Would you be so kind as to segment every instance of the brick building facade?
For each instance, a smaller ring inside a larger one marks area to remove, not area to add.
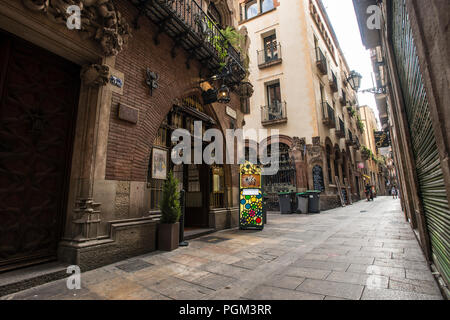
[[[156,185],[161,185],[151,173],[154,163],[151,155],[163,131],[169,134],[177,125],[188,128],[188,124],[199,119],[222,131],[242,126],[243,116],[240,111],[242,86],[246,73],[242,57],[235,48],[227,45],[225,57],[216,39],[223,45],[224,37],[219,30],[236,24],[235,12],[227,1],[163,1],[148,3],[127,0],[95,2],[18,0],[6,1],[0,2],[0,29],[2,40],[2,67],[5,72],[1,83],[3,91],[0,122],[8,121],[6,110],[12,100],[4,93],[13,92],[8,84],[13,78],[8,70],[13,67],[22,67],[22,46],[43,54],[34,58],[37,69],[23,69],[24,74],[48,74],[55,77],[50,83],[58,82],[72,68],[70,81],[64,82],[66,95],[74,107],[67,107],[67,124],[61,126],[62,131],[74,127],[64,144],[72,158],[55,160],[55,166],[41,174],[54,174],[60,181],[50,188],[36,179],[40,161],[29,171],[19,168],[11,169],[13,165],[5,156],[0,157],[0,164],[11,172],[1,172],[1,197],[11,198],[11,191],[2,188],[21,177],[38,188],[27,189],[18,184],[23,196],[39,199],[44,205],[38,208],[31,204],[22,206],[12,200],[2,203],[2,237],[0,241],[0,271],[45,261],[58,259],[88,269],[156,249],[157,216]],[[238,225],[238,169],[232,165],[177,168],[182,188],[189,189],[188,171],[197,175],[199,189],[191,202],[200,201],[200,207],[205,207],[203,223],[191,226],[218,230]],[[46,106],[38,102],[50,96],[58,96],[61,90],[50,85],[32,93],[25,90],[21,95],[34,97],[27,112],[38,113],[40,124],[47,133],[50,126],[58,127],[57,116],[48,114]],[[207,88],[218,88],[225,83],[231,90],[229,103],[203,103],[203,94]],[[69,30],[66,25],[67,4],[84,4],[81,12],[82,30]],[[41,146],[40,135],[19,132],[11,126],[10,131],[0,130],[0,135],[14,141],[9,135],[12,131],[24,141],[29,141],[30,147]],[[173,169],[170,159],[170,136],[158,144],[159,154],[165,155],[167,170]],[[22,236],[32,229],[39,234],[50,234],[47,238],[28,240]],[[222,80],[214,80],[209,77],[219,74],[224,64],[232,73]],[[28,219],[30,224],[19,226],[14,219]],[[59,69],[51,65],[52,59],[63,61]],[[196,211],[194,207],[189,213],[194,222]],[[42,147],[37,152],[50,157]],[[48,195],[54,190],[62,190],[58,195]],[[18,218],[8,219],[13,210]],[[36,222],[49,220],[45,225]],[[66,92],[80,92],[71,96]],[[11,155],[16,155],[18,151],[11,150]]]

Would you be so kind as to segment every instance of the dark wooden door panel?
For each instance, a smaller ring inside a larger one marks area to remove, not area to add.
[[[0,54],[0,69],[2,73],[0,77],[0,170],[0,270],[12,268],[18,265],[55,257],[57,244],[60,235],[67,190],[73,138],[73,133],[79,94],[79,67],[61,58],[31,44],[1,32],[0,39],[2,46]]]

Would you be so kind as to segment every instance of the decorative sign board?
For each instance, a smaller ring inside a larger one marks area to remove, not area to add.
[[[240,166],[240,210],[239,225],[240,229],[256,229],[261,230],[264,228],[263,215],[263,195],[261,187],[261,170],[260,166],[252,164],[247,161],[246,163]]]

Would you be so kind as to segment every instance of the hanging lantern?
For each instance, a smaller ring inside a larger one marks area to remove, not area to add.
[[[230,102],[231,101],[230,94],[230,90],[225,84],[221,84],[223,85],[219,88],[217,96],[217,101],[220,103],[225,104]]]
[[[358,91],[360,87],[362,78],[361,74],[360,74],[355,71],[351,71],[351,72],[348,79],[347,80],[353,90]]]

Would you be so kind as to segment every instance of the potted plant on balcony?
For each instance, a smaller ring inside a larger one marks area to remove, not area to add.
[[[372,151],[365,146],[362,146],[361,149],[361,155],[363,160],[368,160],[370,159],[372,155]]]
[[[356,113],[356,111],[352,106],[348,106],[347,109],[348,113],[352,118],[355,117]]]
[[[357,126],[361,133],[364,133],[364,128],[365,130],[364,124],[359,116],[357,118]]]
[[[179,197],[179,193],[177,190],[178,181],[170,170],[167,179],[163,186],[162,200],[160,204],[161,216],[158,232],[158,249],[164,251],[171,251],[179,247],[179,220],[181,212]]]

